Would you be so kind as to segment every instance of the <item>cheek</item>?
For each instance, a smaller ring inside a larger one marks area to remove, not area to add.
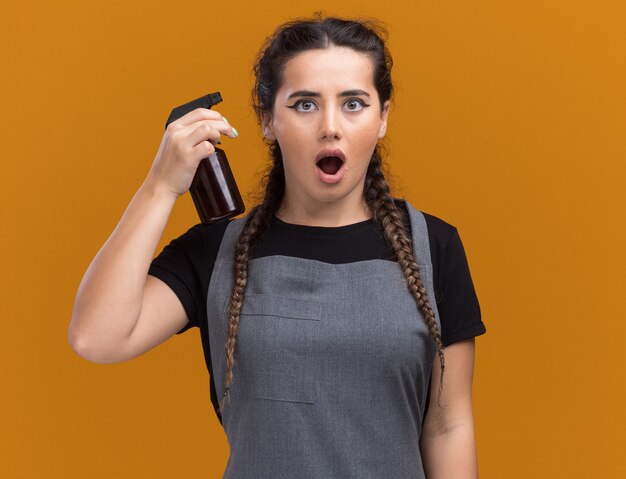
[[[370,128],[366,130],[364,129],[360,130],[358,135],[354,139],[354,153],[360,158],[366,157],[367,160],[369,160],[378,141],[378,127],[374,128]]]
[[[281,149],[285,171],[289,177],[302,179],[310,177],[310,172],[313,171],[315,166],[310,157],[314,158],[315,152],[315,147],[310,145],[311,140],[310,129],[300,128],[293,126],[290,126],[276,131],[277,140]]]
[[[283,145],[296,144],[304,141],[310,137],[310,133],[311,131],[310,126],[285,122],[281,122],[274,125],[274,131],[279,142]]]

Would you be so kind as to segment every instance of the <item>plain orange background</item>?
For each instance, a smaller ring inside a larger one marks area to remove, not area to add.
[[[328,14],[376,16],[387,24],[397,90],[388,132],[394,195],[407,197],[413,205],[457,226],[464,243],[488,332],[476,340],[474,411],[481,478],[626,478],[624,427],[624,289],[626,109],[626,8],[622,1],[400,1],[286,2],[45,1],[4,2],[0,10],[2,113],[0,117],[2,260],[2,341],[0,347],[0,476],[4,478],[220,478],[226,464],[229,447],[209,400],[209,381],[196,328],[131,361],[113,365],[96,365],[76,356],[66,340],[76,288],[91,261],[111,233],[149,169],[160,142],[171,108],[218,89],[225,101],[216,108],[238,129],[240,137],[222,142],[246,201],[267,156],[249,104],[252,60],[265,37],[281,22],[322,9]],[[177,202],[158,249],[199,221],[188,193]]]

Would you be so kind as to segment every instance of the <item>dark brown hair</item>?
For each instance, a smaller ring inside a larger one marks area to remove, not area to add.
[[[387,32],[378,20],[352,20],[330,17],[323,18],[323,14],[317,13],[310,19],[296,19],[280,25],[266,40],[258,55],[253,68],[255,83],[252,93],[252,105],[261,126],[265,115],[271,113],[277,92],[281,85],[282,73],[287,62],[301,52],[313,49],[322,49],[334,46],[345,46],[366,54],[371,58],[374,66],[374,84],[379,95],[381,111],[386,100],[390,100],[394,89],[391,78],[392,58],[385,44]],[[228,336],[225,346],[227,368],[224,394],[220,407],[221,412],[229,396],[229,388],[234,376],[235,352],[241,312],[248,279],[248,263],[252,248],[270,224],[282,201],[285,188],[285,176],[280,148],[276,140],[268,144],[272,162],[262,181],[265,187],[261,198],[251,210],[236,244],[234,256],[234,282],[228,314]],[[433,310],[429,302],[413,252],[411,238],[405,229],[401,211],[397,208],[384,175],[381,154],[381,142],[374,149],[366,174],[363,197],[371,212],[375,221],[381,225],[386,239],[395,255],[407,281],[407,285],[430,330],[441,362],[440,397],[443,385],[444,359],[443,346]]]

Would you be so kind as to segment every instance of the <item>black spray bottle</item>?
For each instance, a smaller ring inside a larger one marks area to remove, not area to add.
[[[232,217],[245,212],[245,206],[241,198],[240,193],[232,173],[224,151],[216,147],[215,152],[208,157],[201,160],[199,164],[189,190],[202,224],[209,224],[221,219]],[[198,107],[210,108],[223,100],[219,92],[215,92],[174,108],[171,113],[166,123],[165,128],[171,123]]]

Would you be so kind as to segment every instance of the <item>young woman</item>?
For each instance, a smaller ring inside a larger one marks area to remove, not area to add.
[[[170,124],[148,175],[118,225],[88,269],[78,292],[69,333],[72,346],[79,355],[102,364],[133,358],[193,326],[199,327],[211,384],[211,398],[231,447],[224,478],[417,478],[475,478],[478,474],[471,401],[475,337],[486,332],[457,228],[436,217],[415,209],[408,201],[392,197],[382,169],[381,142],[385,135],[393,87],[390,74],[392,61],[383,39],[385,31],[378,22],[316,17],[280,25],[261,50],[253,71],[257,74],[252,103],[272,158],[262,200],[241,218],[192,227],[152,259],[174,203],[189,187],[199,161],[213,152],[222,135],[237,137],[237,132],[217,110],[196,109]]]

